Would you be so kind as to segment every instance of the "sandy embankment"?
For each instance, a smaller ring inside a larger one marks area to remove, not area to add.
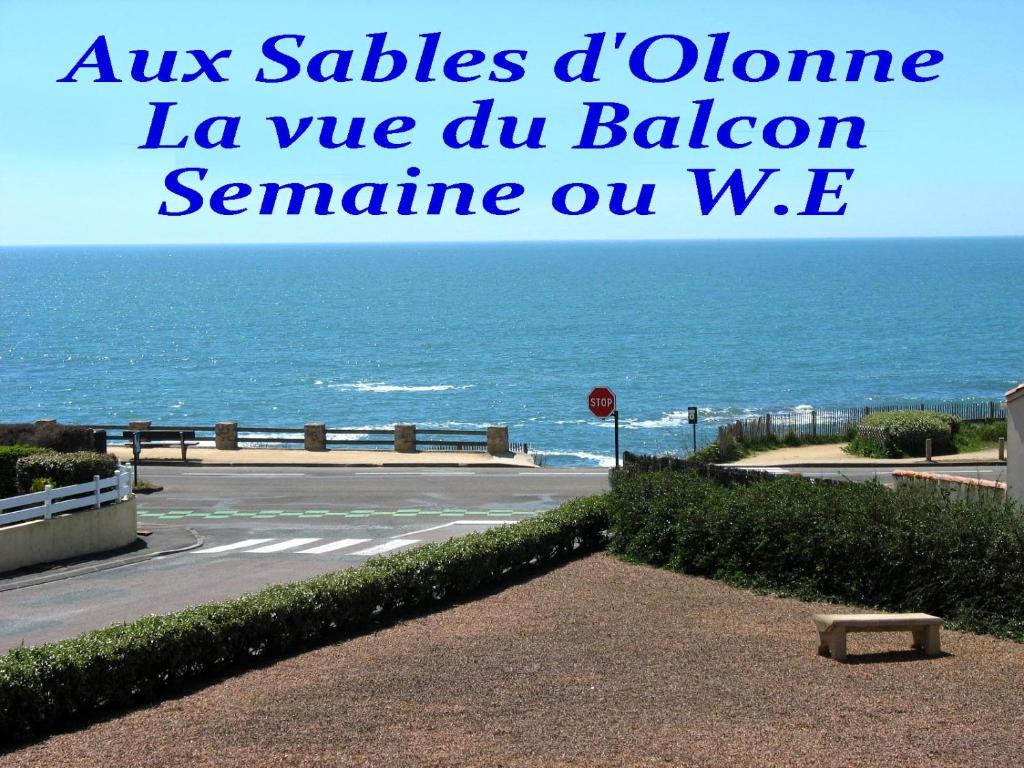
[[[1024,645],[945,630],[942,634],[943,657],[929,659],[909,649],[909,634],[852,635],[849,664],[817,656],[812,613],[837,607],[758,595],[716,582],[625,563],[597,554],[491,596],[239,675],[192,694],[66,734],[0,758],[0,767],[215,766],[638,766],[1005,766],[1018,764],[1024,747]]]

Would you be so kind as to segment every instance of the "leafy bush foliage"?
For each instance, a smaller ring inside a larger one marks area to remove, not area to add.
[[[101,454],[89,451],[70,453],[56,453],[47,451],[26,456],[17,460],[17,485],[20,493],[27,493],[37,478],[51,478],[57,486],[67,486],[91,481],[97,475],[103,478],[112,477],[118,466],[118,459],[113,454]]]
[[[957,452],[968,452],[978,450],[996,445],[1000,438],[1007,439],[1007,420],[996,420],[991,422],[976,423],[966,423],[961,425],[954,437],[954,444]]]
[[[91,428],[80,426],[44,423],[39,425],[31,424],[0,424],[0,445],[28,445],[51,449],[60,452],[71,452],[92,450],[94,445],[93,432]]]
[[[819,484],[793,477],[725,487],[692,471],[615,474],[609,512],[610,548],[627,559],[680,571],[803,596],[863,604],[898,611],[922,611],[936,614],[969,630],[994,633],[1024,641],[1024,514],[1011,504],[954,499],[938,491],[911,487],[893,491],[875,483]]]
[[[653,455],[634,454],[626,450],[623,455],[623,466],[635,471],[650,471],[676,469],[704,466],[717,463],[732,461],[740,458],[735,441],[729,441],[724,448],[716,441],[708,444],[682,458],[669,455],[651,456]]]
[[[905,456],[925,456],[925,441],[930,438],[934,454],[952,453],[954,449],[953,439],[959,430],[961,422],[957,416],[930,411],[901,410],[897,411],[873,413],[865,417],[858,423],[856,436],[850,446],[850,451],[862,455],[889,458],[899,458]]]
[[[17,468],[17,463],[21,458],[45,452],[42,448],[24,445],[0,445],[0,498],[18,495]]]
[[[607,522],[606,497],[574,500],[529,520],[370,561],[361,566],[286,585],[273,586],[235,600],[196,607],[168,615],[149,617],[54,644],[15,649],[0,658],[0,742],[20,740],[43,734],[97,710],[155,700],[181,687],[340,637],[369,631],[404,615],[425,610],[505,584],[528,572],[604,545]]]
[[[58,484],[53,478],[45,477],[38,477],[33,480],[28,490],[29,493],[44,491],[47,485],[57,488]]]

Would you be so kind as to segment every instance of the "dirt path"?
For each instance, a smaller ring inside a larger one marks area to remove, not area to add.
[[[846,464],[917,465],[925,463],[923,458],[895,459],[874,459],[848,454],[843,451],[846,443],[826,444],[788,447],[760,452],[732,463],[737,465],[752,466],[777,466],[811,464]],[[966,462],[995,462],[998,458],[998,448],[989,448],[972,452],[935,456],[932,464],[954,464]]]
[[[850,639],[851,664],[815,656],[816,635],[808,615],[826,607],[757,595],[713,582],[625,564],[604,554],[582,560],[491,597],[304,655],[220,683],[197,693],[50,740],[0,758],[0,766],[384,766],[861,765],[1012,765],[1024,751],[1024,645],[944,630],[945,657],[929,660],[905,650],[909,639],[899,635],[854,635]]]

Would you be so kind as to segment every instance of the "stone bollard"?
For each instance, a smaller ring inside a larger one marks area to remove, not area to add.
[[[152,422],[148,420],[136,420],[134,421],[129,421],[128,426],[129,430],[136,431],[142,431],[151,430]]]
[[[933,450],[932,445],[932,438],[926,438],[925,443],[925,460],[930,462],[932,459]]]
[[[326,438],[326,427],[324,423],[309,423],[304,426],[304,449],[308,451],[327,451]]]
[[[1006,438],[999,438],[998,443],[998,461],[1006,461]]]
[[[215,446],[217,450],[238,450],[238,427],[237,422],[230,421],[226,422],[219,422],[215,424]]]
[[[394,428],[394,450],[397,452],[408,453],[412,453],[416,452],[417,448],[416,425],[408,424],[396,424]]]
[[[489,426],[487,429],[487,453],[493,455],[505,454],[509,452],[509,447],[508,426]]]

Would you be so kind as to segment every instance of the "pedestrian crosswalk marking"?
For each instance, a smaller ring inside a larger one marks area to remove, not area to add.
[[[200,554],[210,554],[242,549],[247,547],[251,547],[271,541],[273,539],[249,539],[230,544],[217,546],[207,549],[199,549],[194,551]]]
[[[249,550],[248,551],[252,553],[270,553],[279,552],[307,545],[320,540],[320,538],[317,537],[313,538],[295,538]]]
[[[350,547],[370,541],[370,539],[344,539],[321,545],[308,549],[300,550],[298,554],[321,554],[341,549]]]
[[[417,543],[418,539],[392,539],[382,544],[362,550],[358,551],[352,554],[364,556],[372,556],[397,549]]]
[[[320,538],[295,538],[277,541],[271,538],[247,539],[233,543],[192,550],[194,554],[214,554],[230,552],[240,554],[297,554],[320,555],[347,549],[373,541],[367,538],[349,538],[326,542],[312,547],[308,545],[324,540]],[[340,553],[345,555],[370,556],[392,551],[420,543],[419,538],[396,538],[358,551]]]

